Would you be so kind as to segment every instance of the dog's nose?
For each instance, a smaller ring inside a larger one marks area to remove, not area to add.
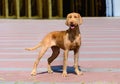
[[[70,22],[70,24],[75,24],[72,22]]]

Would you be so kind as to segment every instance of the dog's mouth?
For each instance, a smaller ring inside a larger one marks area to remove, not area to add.
[[[71,29],[74,29],[75,27],[74,23],[73,25],[72,23],[70,26]]]

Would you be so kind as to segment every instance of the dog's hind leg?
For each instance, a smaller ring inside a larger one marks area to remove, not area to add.
[[[34,63],[33,69],[31,73],[32,76],[35,76],[36,75],[37,67],[39,63],[40,60],[47,50],[49,48],[47,47],[43,46],[45,47],[41,47],[41,50],[38,57]]]
[[[53,72],[50,65],[59,54],[60,52],[60,48],[56,46],[55,46],[51,47],[51,48],[53,52],[51,56],[51,57],[48,58],[48,73],[52,73]]]

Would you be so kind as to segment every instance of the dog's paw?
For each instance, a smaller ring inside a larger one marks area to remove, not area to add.
[[[83,75],[83,72],[79,71],[80,70],[75,70],[76,74],[79,75]]]
[[[63,77],[67,77],[67,72],[63,72],[62,75]]]
[[[33,71],[32,73],[31,71],[31,76],[36,76],[37,73]]]
[[[52,71],[50,64],[48,64],[48,72],[49,74],[53,73],[53,69]]]
[[[54,72],[52,70],[48,70],[48,73],[51,74]]]

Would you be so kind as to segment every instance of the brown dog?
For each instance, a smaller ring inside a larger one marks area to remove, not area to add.
[[[48,34],[44,37],[44,38],[39,44],[32,48],[26,48],[26,50],[30,50],[28,51],[34,50],[40,47],[41,47],[41,50],[38,57],[34,63],[34,65],[33,69],[31,73],[31,75],[36,75],[36,72],[38,64],[41,58],[47,50],[49,48],[51,48],[53,52],[50,58],[48,58],[48,73],[52,73],[53,72],[50,65],[54,59],[58,56],[60,52],[60,48],[64,50],[64,54],[63,67],[63,71],[62,76],[65,77],[67,76],[67,70],[66,72],[67,67],[67,63],[68,53],[71,49],[72,50],[74,51],[74,63],[75,71],[77,75],[81,74],[83,73],[79,71],[78,63],[79,49],[79,48],[81,44],[81,37],[79,29],[79,25],[82,24],[82,19],[80,15],[81,14],[75,13],[71,13],[67,15],[66,24],[68,27],[69,25],[69,29],[65,31],[55,31]]]

